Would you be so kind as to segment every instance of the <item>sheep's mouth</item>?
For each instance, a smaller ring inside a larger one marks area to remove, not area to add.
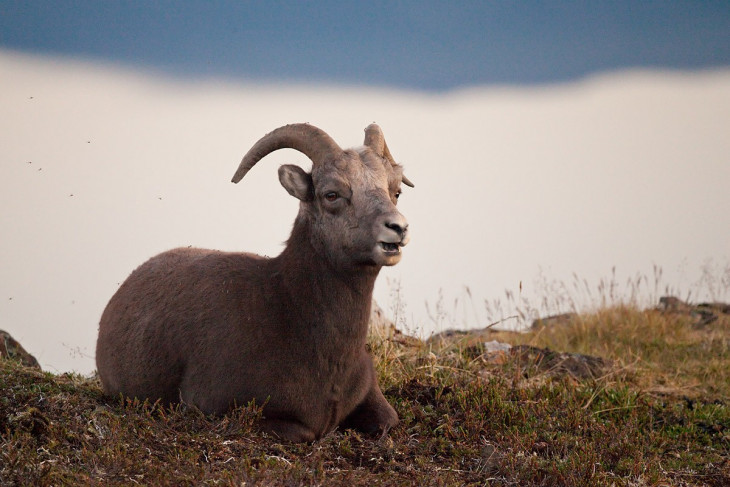
[[[400,249],[401,245],[399,243],[383,242],[379,242],[381,248],[385,254],[390,255],[396,255],[401,253]]]

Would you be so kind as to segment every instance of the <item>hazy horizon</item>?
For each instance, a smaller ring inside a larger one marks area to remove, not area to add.
[[[542,298],[560,299],[560,282],[571,287],[575,274],[593,289],[615,269],[619,285],[639,274],[649,278],[642,291],[651,295],[655,265],[663,269],[662,285],[697,299],[723,299],[702,276],[730,279],[730,227],[726,224],[730,201],[730,136],[730,68],[692,72],[635,70],[607,73],[572,82],[524,87],[472,87],[440,94],[398,89],[307,84],[251,84],[213,79],[194,81],[111,65],[0,50],[2,118],[0,180],[3,235],[0,262],[0,327],[15,336],[48,370],[91,372],[99,317],[108,299],[132,270],[152,255],[173,247],[190,245],[277,255],[297,212],[297,203],[278,183],[275,170],[282,162],[310,166],[304,155],[284,150],[267,157],[237,186],[229,181],[242,155],[260,136],[285,123],[309,122],[327,131],[342,147],[360,146],[365,125],[379,122],[393,153],[417,187],[405,189],[399,205],[411,224],[413,235],[400,265],[382,270],[375,297],[389,315],[399,308],[406,327],[424,334],[451,326],[484,327],[490,319],[483,302],[506,301],[505,289],[540,306]],[[715,281],[717,292],[728,292],[729,285]],[[399,288],[401,305],[392,296]]]

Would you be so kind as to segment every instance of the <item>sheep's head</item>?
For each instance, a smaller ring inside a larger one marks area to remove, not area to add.
[[[293,148],[307,155],[313,162],[312,173],[307,173],[298,166],[284,165],[279,168],[279,181],[289,193],[300,200],[299,220],[309,224],[312,244],[339,265],[360,264],[380,266],[397,264],[401,257],[401,249],[409,240],[408,223],[396,207],[402,184],[414,186],[403,174],[402,169],[394,160],[386,144],[381,129],[374,123],[366,128],[364,146],[344,151],[322,130],[307,124],[292,124],[275,130],[258,141],[244,157],[232,180],[235,184],[264,156],[277,149]]]

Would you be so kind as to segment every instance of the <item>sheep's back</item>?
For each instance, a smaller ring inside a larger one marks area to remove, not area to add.
[[[247,302],[252,287],[257,287],[259,296],[263,285],[258,271],[267,265],[267,259],[249,254],[229,253],[200,249],[182,248],[159,254],[138,267],[119,288],[108,304],[101,317],[97,345],[97,370],[107,394],[142,398],[159,399],[171,403],[179,401],[184,377],[192,372],[191,363],[207,363],[221,358],[215,349],[234,340],[241,342],[236,347],[242,355],[257,347],[255,334],[247,334],[245,329],[261,319],[254,306]],[[231,312],[243,319],[231,320]]]

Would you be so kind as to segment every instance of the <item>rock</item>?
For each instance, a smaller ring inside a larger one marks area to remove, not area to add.
[[[577,313],[561,313],[563,314],[552,315],[547,317],[535,319],[530,327],[534,329],[542,327],[560,325],[564,325],[569,323],[578,317]]]
[[[718,302],[710,302],[708,303],[701,303],[697,305],[697,308],[705,309],[719,314],[723,314],[730,315],[730,304],[726,303]]]
[[[472,331],[452,329],[448,329],[441,332],[432,335],[428,338],[428,342],[438,342],[450,340],[457,338],[464,337],[472,335]]]
[[[678,298],[673,296],[664,296],[659,299],[659,306],[656,308],[660,311],[667,312],[689,312],[691,308],[690,306]]]
[[[414,337],[408,336],[398,329],[395,325],[385,314],[375,300],[372,300],[371,312],[369,328],[371,334],[379,338],[388,340],[405,345],[420,345],[421,341]]]
[[[489,364],[500,365],[507,363],[510,359],[510,350],[514,347],[507,343],[491,340],[493,341],[484,342],[477,347],[473,347],[465,349],[465,353],[474,355],[474,358],[480,354],[474,352],[480,352],[485,362]]]
[[[372,334],[382,338],[386,338],[392,335],[396,330],[395,324],[391,320],[387,318],[384,312],[380,307],[375,300],[372,300],[370,322],[369,327]]]
[[[532,375],[536,372],[552,377],[558,377],[569,376],[576,380],[595,379],[606,375],[614,366],[613,361],[602,358],[574,353],[558,352],[545,348],[540,348],[527,345],[512,345],[496,341],[492,341],[465,348],[464,353],[472,359],[479,357],[487,364],[494,365],[503,365],[509,363],[514,363],[520,368],[523,374]]]
[[[606,375],[614,366],[613,361],[599,357],[584,355],[575,353],[557,352],[527,345],[517,345],[510,349],[511,355],[521,363],[523,367],[534,366],[539,371],[551,376],[561,376],[568,375],[576,379],[595,379]]]
[[[8,333],[0,329],[0,358],[5,359],[9,359],[19,361],[22,365],[40,370],[41,368],[37,360],[29,353]]]
[[[512,345],[494,340],[484,343],[484,349],[485,353],[491,353],[503,351],[509,351],[512,347]]]
[[[448,329],[430,336],[427,341],[429,343],[434,343],[451,342],[459,340],[463,340],[467,346],[473,346],[484,342],[497,331],[493,329],[493,324],[486,327],[477,329],[462,330],[456,329]]]
[[[698,328],[703,328],[717,320],[720,315],[730,315],[730,304],[718,302],[701,303],[696,305],[689,304],[673,296],[665,296],[660,298],[657,308],[660,312],[687,315],[694,319],[693,327]]]

